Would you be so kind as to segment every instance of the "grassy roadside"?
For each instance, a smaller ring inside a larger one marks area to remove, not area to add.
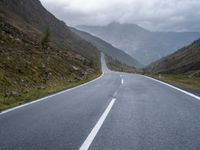
[[[132,73],[136,73],[136,68],[128,66],[125,64],[123,64],[117,60],[112,58],[108,56],[105,56],[106,63],[109,69],[114,71],[123,72]]]
[[[65,83],[61,82],[56,84],[58,85],[50,86],[46,87],[48,88],[43,89],[39,89],[35,88],[29,89],[29,92],[21,94],[21,95],[14,97],[3,97],[5,98],[0,97],[0,111],[13,107],[38,99],[55,93],[71,88],[85,83],[95,79],[99,77],[101,75],[100,73],[98,74],[87,77],[82,80],[75,82],[67,82]]]
[[[155,74],[145,73],[132,67],[130,67],[120,63],[119,61],[115,60],[110,57],[106,56],[106,61],[107,65],[110,70],[122,72],[133,73],[143,74],[147,76],[149,76],[156,79],[160,80],[173,85],[180,88],[195,94],[198,95],[200,95],[200,77],[194,76],[185,75],[179,74]]]
[[[170,84],[176,85],[180,87],[187,88],[193,90],[191,89],[195,90],[199,90],[200,92],[200,77],[191,77],[187,75],[177,75],[167,74],[163,74],[157,75],[159,74],[154,75],[156,74],[152,75],[148,74],[146,75],[162,81],[166,82]]]
[[[43,33],[37,30],[31,26],[23,22],[5,18],[0,15],[0,111],[43,97],[81,84],[91,80],[99,76],[100,74],[100,61],[94,57],[84,57],[78,53],[72,52],[70,46],[63,47],[54,41],[49,34],[48,30]],[[86,45],[84,49],[92,48]],[[82,47],[76,47],[81,49],[82,51]],[[71,46],[77,46],[72,44]]]

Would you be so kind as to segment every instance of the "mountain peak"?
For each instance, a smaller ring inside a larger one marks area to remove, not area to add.
[[[108,24],[107,27],[112,27],[125,28],[132,29],[143,30],[144,32],[144,30],[148,32],[149,31],[144,28],[136,24],[126,23],[114,22],[112,22]]]
[[[154,61],[168,55],[168,54],[172,53],[179,48],[180,48],[199,38],[200,34],[198,33],[185,33],[167,32],[169,33],[163,32],[155,32],[149,31],[144,28],[143,28],[136,24],[127,23],[111,22],[110,24],[103,26],[81,26],[80,29],[84,31],[88,32],[100,38],[101,38],[114,46],[124,51],[141,62],[141,63],[145,65],[149,64]]]

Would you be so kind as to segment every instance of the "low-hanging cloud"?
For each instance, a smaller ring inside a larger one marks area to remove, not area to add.
[[[123,0],[125,1],[119,0],[55,0],[41,0],[44,6],[57,17],[62,20],[66,21],[66,24],[74,26],[79,25],[105,25],[113,22],[128,23],[132,23],[140,25],[150,30],[163,31],[200,31],[200,1],[198,0]]]

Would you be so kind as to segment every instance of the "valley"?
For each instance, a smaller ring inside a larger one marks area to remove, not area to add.
[[[122,50],[140,62],[144,66],[148,65],[153,62],[174,52],[178,49],[188,45],[195,40],[196,40],[200,37],[200,33],[196,32],[153,32],[145,29],[135,24],[122,24],[115,22],[114,22],[104,26],[91,26],[83,25],[77,26],[77,28],[101,38],[114,46]]]
[[[199,3],[195,1],[183,1],[176,6],[170,1],[142,1],[138,0],[122,1],[91,0],[93,1],[71,0],[0,0],[0,150],[113,150],[146,150],[150,149],[159,150],[194,150],[200,148],[200,62],[200,36],[198,19]],[[141,27],[145,25],[148,29]]]

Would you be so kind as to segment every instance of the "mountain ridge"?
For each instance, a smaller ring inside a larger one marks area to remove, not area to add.
[[[96,47],[76,35],[62,22],[61,22],[48,12],[44,8],[38,0],[1,0],[0,3],[0,86],[0,110],[15,106],[65,89],[79,85],[95,78],[101,74],[100,61],[100,53]],[[47,14],[50,18],[46,18],[43,14]],[[38,17],[38,13],[42,13]]]
[[[82,55],[87,58],[97,60],[96,58],[99,57],[98,50],[94,50],[96,49],[89,43],[79,38],[79,37],[72,33],[68,26],[62,21],[58,19],[44,8],[39,0],[28,0],[30,1],[24,0],[4,0],[0,1],[0,9],[5,13],[16,16],[20,17],[20,19],[27,23],[31,25],[41,32],[45,32],[46,28],[50,28],[52,35],[53,40],[60,46],[65,49],[66,46],[68,49],[78,53]],[[87,44],[88,48],[84,48]],[[92,52],[90,49],[93,49]],[[89,49],[90,46],[91,48]]]
[[[116,47],[124,51],[134,58],[135,58],[140,62],[145,65],[147,65],[153,62],[174,52],[178,49],[183,47],[187,45],[200,37],[200,33],[198,32],[155,32],[149,31],[137,25],[133,24],[121,24],[117,23],[112,24],[112,23],[106,26],[93,26],[81,25],[77,26],[77,28],[86,32],[88,32],[106,41]]]
[[[126,64],[126,65],[138,68],[141,68],[142,66],[139,62],[121,50],[114,47],[110,44],[105,41],[104,41],[101,39],[90,34],[83,31],[78,30],[74,28],[71,28],[71,30],[79,36],[91,43],[95,46],[101,51],[107,55],[113,58],[114,59],[116,59],[122,63]]]
[[[174,53],[167,56],[149,65],[145,70],[149,72],[157,73],[176,74],[186,74],[200,76],[200,39],[197,40],[193,42],[189,45],[178,50]]]

